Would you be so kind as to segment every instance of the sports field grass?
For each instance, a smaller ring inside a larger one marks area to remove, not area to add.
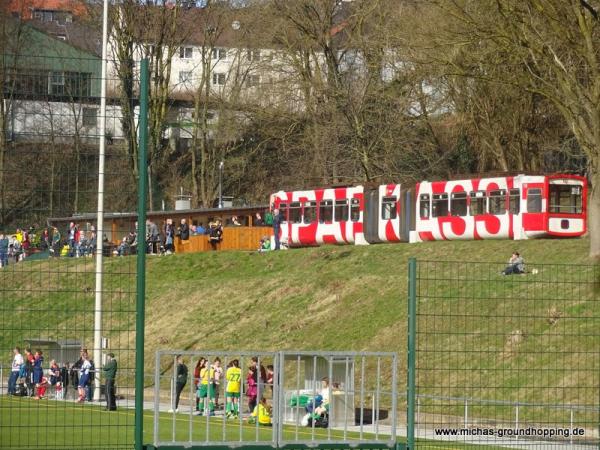
[[[132,448],[133,436],[134,411],[130,409],[122,409],[112,412],[105,411],[100,407],[87,404],[82,405],[73,403],[1,397],[0,402],[0,448],[20,450],[38,448],[70,449],[115,448]],[[196,441],[204,441],[207,436],[207,418],[182,414],[160,413],[160,439],[167,441],[174,437],[178,441],[187,441],[191,438]],[[260,440],[267,442],[272,440],[273,429],[244,423],[240,428],[238,421],[227,421],[224,427],[222,418],[216,417],[210,419],[209,439],[216,441],[236,441],[241,440],[249,442]],[[338,441],[344,437],[343,431],[318,429],[304,429],[296,430],[287,426],[284,431],[286,439],[291,440],[329,439]],[[481,448],[496,450],[502,448],[493,446],[481,446],[459,443],[435,441],[419,441],[428,444],[426,448],[466,450]],[[144,411],[144,435],[146,444],[153,443],[153,412]],[[345,435],[348,442],[355,441],[360,437],[358,433],[349,432]],[[364,432],[363,438],[366,440],[374,436]]]

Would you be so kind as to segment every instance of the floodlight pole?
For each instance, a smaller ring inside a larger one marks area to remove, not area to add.
[[[95,380],[94,401],[99,401],[100,397],[100,368],[102,364],[102,314],[103,268],[104,208],[104,181],[105,159],[106,133],[106,89],[107,67],[108,23],[108,0],[104,0],[103,11],[102,61],[101,62],[101,78],[100,83],[101,87],[100,110],[99,139],[98,186],[96,241],[95,307],[94,316],[94,339],[93,354],[96,370],[94,376]]]
[[[222,160],[219,165],[219,203],[218,207],[223,209],[223,203],[222,184],[222,183],[224,163]]]

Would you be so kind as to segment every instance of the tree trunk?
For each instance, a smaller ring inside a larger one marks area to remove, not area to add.
[[[590,190],[588,206],[588,219],[589,229],[588,229],[590,240],[590,257],[593,258],[600,259],[600,173],[597,169],[591,172],[591,181],[592,185]],[[598,167],[598,163],[594,165],[592,162],[592,167]]]

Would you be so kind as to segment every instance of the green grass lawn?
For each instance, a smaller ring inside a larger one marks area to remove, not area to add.
[[[0,398],[0,448],[24,450],[29,448],[78,449],[103,448],[132,448],[134,424],[134,410],[124,408],[114,412],[106,412],[100,407],[87,404],[82,405],[48,400],[39,401],[17,398]],[[215,442],[232,441],[254,442],[259,441],[269,442],[273,439],[273,429],[249,424],[245,421],[241,424],[237,421],[228,421],[224,424],[222,419],[218,417],[209,419],[192,415],[160,413],[160,440],[168,441],[173,439],[183,443],[190,440],[203,441],[208,438]],[[299,428],[285,426],[285,439],[292,441],[323,440],[346,440],[350,442],[360,439],[359,433],[334,430]],[[420,445],[427,448],[469,450],[480,446],[458,443],[422,440]],[[151,411],[144,411],[144,439],[146,444],[153,444],[153,425],[154,416]],[[373,435],[364,432],[363,440],[373,439]],[[501,447],[485,446],[486,449],[495,450]],[[209,429],[207,434],[207,421]]]

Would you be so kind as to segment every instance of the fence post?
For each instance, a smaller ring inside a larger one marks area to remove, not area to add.
[[[146,248],[144,239],[145,233],[146,211],[146,154],[148,134],[148,82],[149,64],[147,59],[141,59],[140,86],[139,147],[138,182],[138,227],[137,231],[138,241],[137,257],[136,322],[135,399],[135,450],[143,450],[143,397],[144,375],[144,343],[145,321],[145,264]]]
[[[411,257],[408,262],[408,340],[407,359],[408,357],[407,372],[407,435],[406,450],[413,450],[415,442],[415,413],[416,381],[416,303],[417,291],[416,287],[417,277],[417,258]]]

